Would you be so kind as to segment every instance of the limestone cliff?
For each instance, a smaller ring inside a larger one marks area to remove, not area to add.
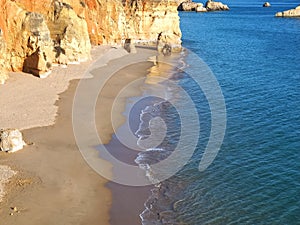
[[[0,29],[0,84],[4,84],[5,80],[8,78],[7,73],[6,71],[8,67],[6,55],[6,45],[5,41],[3,37],[2,31]]]
[[[0,25],[3,32],[3,36],[6,43],[6,51],[5,57],[8,62],[8,66],[10,66],[12,70],[22,70],[24,61],[26,57],[32,54],[38,47],[34,41],[38,42],[37,41],[38,33],[34,33],[39,28],[41,28],[41,32],[44,33],[43,25],[45,25],[44,21],[39,21],[38,15],[36,14],[33,16],[28,12],[24,10],[20,7],[14,2],[6,1],[3,0],[1,3],[2,6],[0,16],[1,16]],[[37,20],[37,29],[35,30],[32,26],[35,15]]]
[[[1,10],[0,25],[3,31],[7,47],[5,55],[8,61],[8,68],[14,71],[22,71],[34,74],[42,77],[51,70],[52,62],[60,62],[63,57],[65,62],[79,61],[79,59],[89,57],[90,44],[86,21],[79,18],[73,10],[62,4],[58,10],[59,2],[55,1],[47,7],[48,11],[33,11],[32,5],[22,1],[0,0],[2,6]],[[33,1],[29,3],[36,4]]]
[[[174,50],[178,49],[181,45],[181,33],[179,25],[179,18],[177,8],[179,4],[177,1],[173,1],[163,0],[159,1],[155,0],[150,1],[142,0],[129,0],[131,1],[126,1],[125,6],[126,19],[127,23],[126,29],[127,33],[127,37],[143,42],[144,41],[155,43],[159,36],[163,35],[169,37],[169,43]]]
[[[179,19],[177,8],[180,2],[179,0],[60,0],[0,0],[0,27],[3,34],[0,38],[0,49],[1,53],[0,64],[0,82],[5,80],[6,74],[1,72],[2,68],[7,68],[14,71],[22,71],[32,73],[39,76],[42,76],[50,71],[52,63],[61,63],[65,64],[76,61],[82,61],[88,59],[90,54],[91,44],[95,45],[104,44],[120,44],[129,39],[139,42],[155,44],[159,36],[164,38],[172,48],[172,50],[176,50],[180,49],[181,43],[181,32],[179,26]],[[3,62],[7,62],[4,66]]]

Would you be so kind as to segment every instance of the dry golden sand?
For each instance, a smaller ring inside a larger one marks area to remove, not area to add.
[[[13,154],[0,153],[0,165],[7,165],[19,173],[6,185],[9,192],[4,200],[0,205],[0,224],[13,225],[19,224],[26,225],[41,225],[96,224],[102,225],[109,224],[109,212],[112,198],[110,190],[103,186],[108,182],[91,169],[82,157],[77,147],[73,133],[72,124],[72,103],[78,81],[73,81],[69,84],[70,79],[81,78],[86,68],[98,59],[97,63],[92,66],[96,68],[103,66],[109,61],[108,66],[122,63],[126,65],[133,59],[139,57],[148,58],[154,51],[139,50],[138,54],[121,57],[127,55],[122,49],[111,49],[106,47],[94,50],[94,61],[76,65],[71,65],[67,69],[57,68],[50,77],[43,80],[24,74],[14,74],[6,86],[0,87],[1,103],[1,110],[0,127],[5,128],[11,127],[18,128],[32,128],[23,130],[25,141],[34,143],[17,153]],[[103,122],[109,121],[110,112],[103,104],[97,111],[103,116],[97,117],[97,121],[103,121],[98,129],[106,142],[110,140],[113,130],[111,125]],[[120,86],[128,79],[132,79],[132,76],[124,76],[124,79],[116,79],[113,85]],[[113,99],[113,88],[111,91],[107,90],[108,98],[103,98],[104,102],[109,105]],[[124,104],[117,108],[120,110],[119,125],[125,120],[121,115]],[[141,76],[145,76],[145,66],[140,71]],[[97,76],[101,74],[101,68],[97,70]],[[124,74],[128,73],[125,68]],[[69,86],[68,90],[63,92]],[[110,170],[109,163],[107,166]]]

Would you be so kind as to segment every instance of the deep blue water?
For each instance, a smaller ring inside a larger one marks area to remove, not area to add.
[[[180,12],[181,28],[183,35],[183,46],[197,54],[212,70],[220,85],[226,102],[227,118],[227,128],[223,144],[217,157],[211,166],[203,172],[198,172],[198,166],[209,131],[209,119],[208,106],[202,94],[187,75],[178,82],[189,92],[197,106],[200,117],[206,119],[200,123],[203,128],[198,147],[190,163],[169,182],[183,182],[182,195],[175,209],[178,220],[186,224],[196,225],[209,224],[273,224],[284,224],[293,225],[300,224],[300,37],[300,19],[294,18],[275,18],[274,14],[278,11],[294,8],[297,4],[290,1],[285,3],[275,2],[271,8],[261,8],[262,2],[232,2],[231,10],[227,12],[197,13]],[[191,59],[187,56],[186,60],[189,65],[189,71],[196,68]]]

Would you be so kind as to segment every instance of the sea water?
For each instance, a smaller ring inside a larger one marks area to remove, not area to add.
[[[141,123],[135,134],[142,138],[147,138],[150,134],[147,124],[152,119],[158,116],[164,119],[167,130],[165,140],[156,148],[140,154],[136,162],[149,172],[149,167],[144,166],[166,159],[175,149],[181,138],[188,138],[196,132],[191,124],[190,135],[182,135],[180,115],[191,113],[190,108],[195,106],[198,114],[201,128],[197,145],[191,158],[179,172],[156,185],[149,200],[145,203],[146,209],[141,215],[144,224],[188,224],[193,225],[216,224],[283,225],[281,224],[295,225],[300,224],[300,26],[300,18],[274,18],[276,12],[286,10],[297,6],[296,1],[274,2],[270,8],[262,8],[263,2],[253,1],[240,1],[238,2],[225,2],[231,7],[231,11],[206,13],[180,12],[183,46],[196,54],[207,64],[218,81],[225,99],[227,119],[224,141],[216,158],[206,171],[198,171],[199,163],[209,139],[211,128],[211,115],[209,102],[201,89],[189,74],[197,72],[201,77],[201,72],[187,51],[179,57],[184,61],[185,70],[181,70],[182,64],[175,66],[169,76],[181,89],[172,88],[167,82],[163,82],[170,98],[176,103],[176,107],[166,101],[159,99],[141,111]],[[194,106],[187,105],[187,100],[180,94],[185,91],[191,97]]]

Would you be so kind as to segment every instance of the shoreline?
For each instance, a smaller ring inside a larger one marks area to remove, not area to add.
[[[18,74],[13,74],[7,85],[19,83],[19,87],[26,86],[22,81],[29,79],[28,84],[34,79],[39,85],[49,79],[58,86],[59,93],[55,93],[55,98],[51,100],[54,104],[51,104],[52,110],[43,115],[45,119],[52,113],[49,120],[38,119],[30,121],[33,125],[25,124],[27,120],[23,118],[26,107],[21,107],[19,112],[20,116],[12,123],[8,120],[2,128],[13,127],[21,128],[26,141],[35,143],[16,153],[12,154],[0,153],[0,163],[6,165],[19,172],[6,186],[6,190],[10,190],[0,205],[0,215],[7,225],[20,223],[25,224],[94,224],[109,224],[109,212],[111,204],[111,193],[106,186],[107,180],[101,177],[94,171],[89,166],[83,159],[75,143],[72,127],[72,100],[79,80],[72,80],[62,76],[58,81],[56,75],[61,71],[67,71],[64,75],[68,76],[73,69],[72,79],[80,79],[82,68],[86,65],[101,69],[107,64],[108,68],[113,64],[120,63],[120,59],[127,62],[133,54],[126,54],[123,50],[110,48],[106,51],[94,52],[96,59],[79,65],[69,65],[67,69],[58,68],[47,78],[42,80],[23,73],[21,78]],[[17,207],[20,213],[11,216],[11,207]],[[7,113],[13,113],[12,109],[7,106]],[[148,58],[144,49],[140,54]],[[112,133],[108,131],[106,135],[111,137]],[[119,50],[120,55],[116,58],[116,54]],[[27,108],[31,107],[27,100]],[[147,53],[152,55],[154,50]],[[56,123],[51,122],[53,117]],[[37,95],[42,99],[46,97]],[[36,98],[31,100],[36,103]],[[94,65],[97,60],[99,64]],[[62,80],[64,84],[58,83]]]
[[[91,52],[91,60],[77,64],[68,64],[66,68],[64,65],[56,65],[50,75],[46,78],[42,79],[30,74],[18,72],[10,73],[10,79],[5,84],[0,87],[0,93],[2,97],[0,100],[1,110],[1,117],[0,119],[1,129],[14,128],[22,130],[38,127],[49,126],[55,124],[58,108],[57,103],[60,99],[60,94],[67,90],[72,80],[91,78],[93,77],[82,77],[88,67],[101,60],[103,62],[99,66],[105,66],[110,60],[124,56],[128,54],[124,49],[120,48],[117,49],[110,46],[95,46]]]

